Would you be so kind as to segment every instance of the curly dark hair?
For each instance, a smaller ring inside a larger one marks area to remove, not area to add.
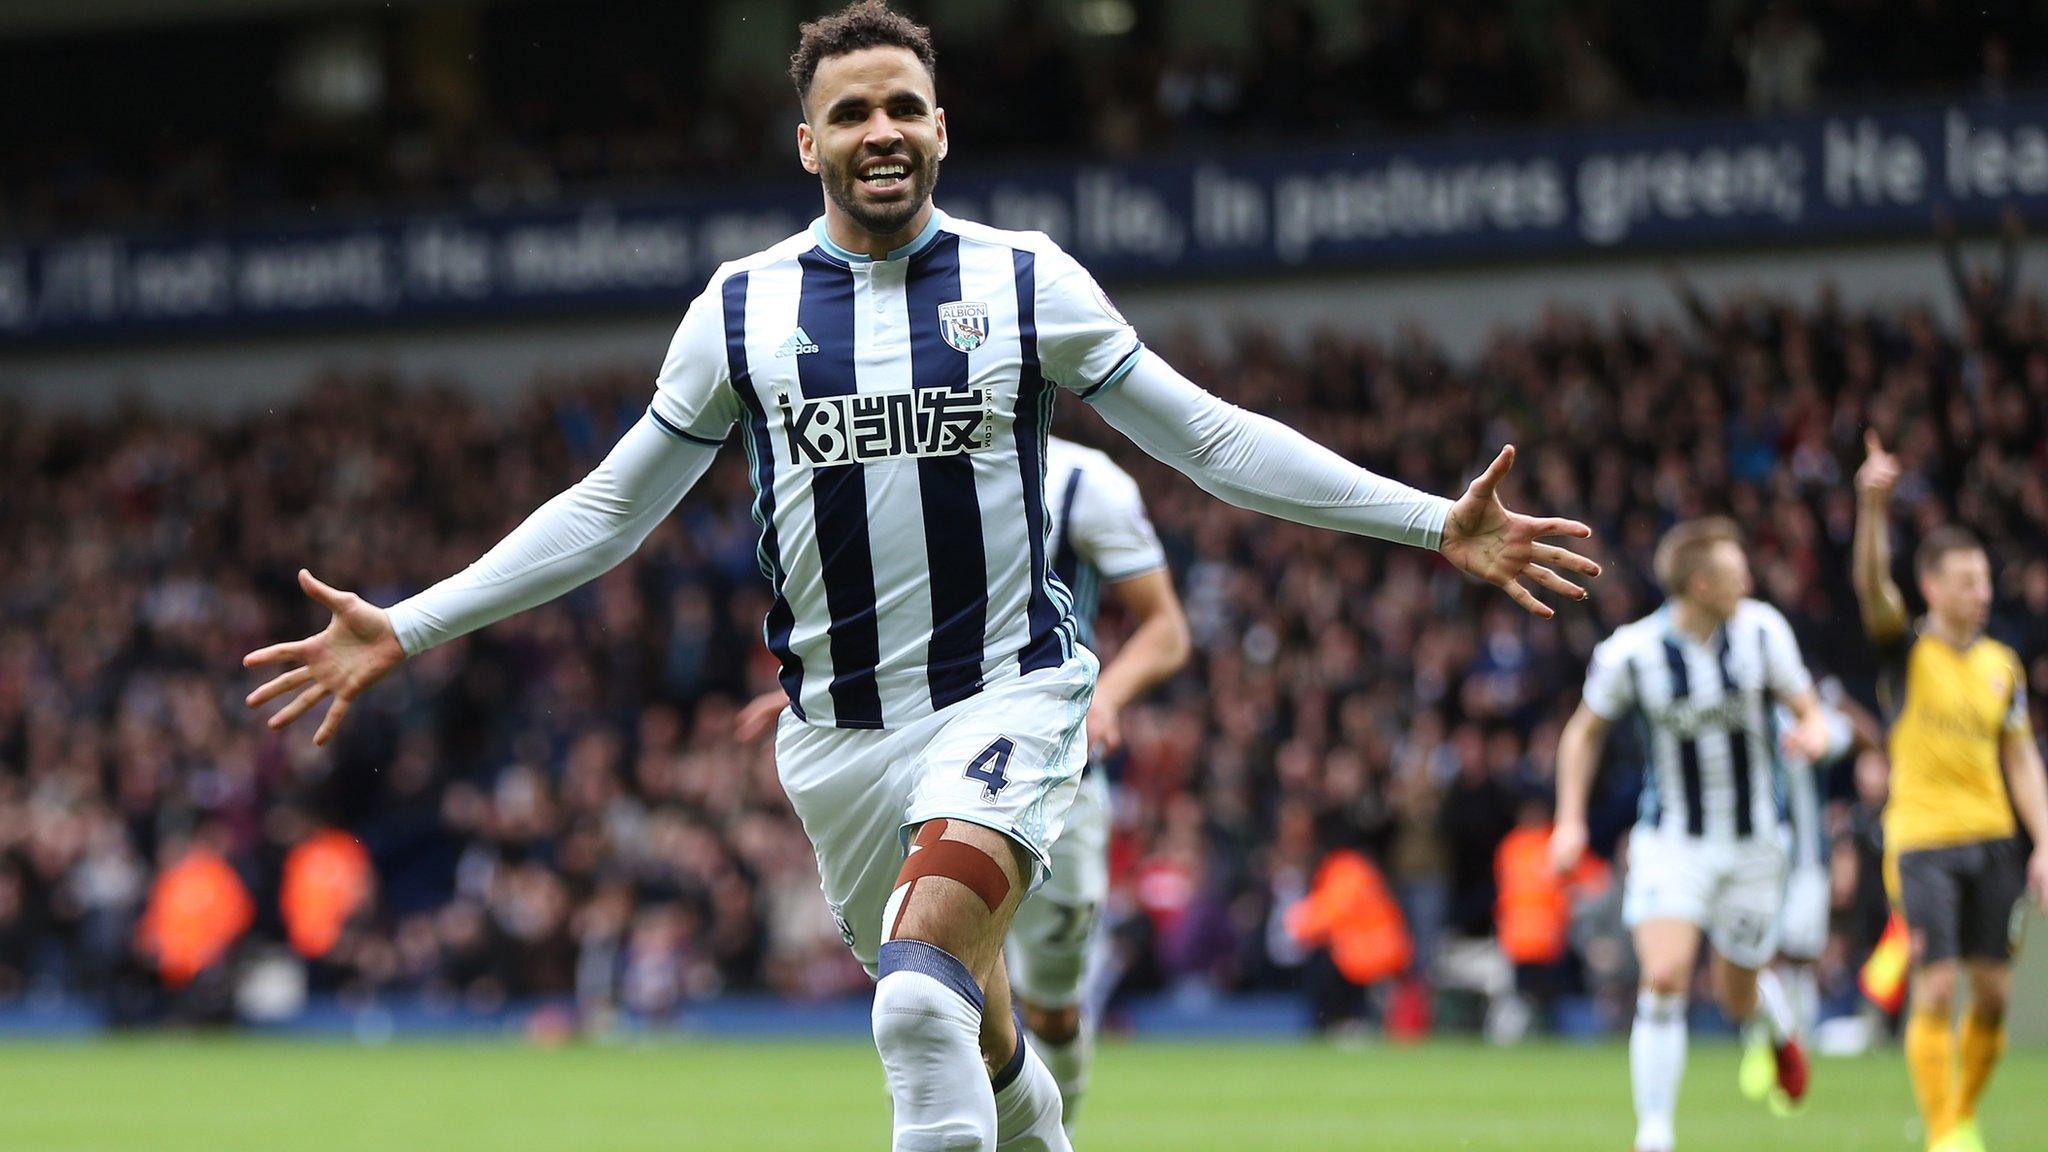
[[[789,74],[802,107],[806,102],[819,64],[825,59],[874,47],[901,47],[915,54],[929,75],[936,76],[936,57],[928,28],[889,8],[885,0],[859,0],[842,9],[800,26],[800,42],[791,56]]]

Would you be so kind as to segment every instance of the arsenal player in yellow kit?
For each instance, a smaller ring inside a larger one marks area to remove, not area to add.
[[[1887,886],[1910,931],[1912,973],[1906,1043],[1908,1065],[1932,1152],[1981,1152],[1975,1107],[2005,1045],[2004,1018],[2019,920],[2014,909],[2026,889],[2048,910],[2048,790],[2028,714],[2023,664],[2011,649],[1983,635],[1993,597],[1989,554],[1967,530],[1947,525],[1926,535],[1913,562],[1928,613],[1912,623],[1892,576],[1887,507],[1900,467],[1873,432],[1865,437],[1869,456],[1855,478],[1859,496],[1852,573],[1866,632],[1885,659],[1879,686],[1890,724],[1891,788],[1884,818]],[[1959,1029],[1953,1025],[1958,983],[1967,978],[1970,1002]],[[2029,856],[2016,836],[2021,822],[2036,845]]]

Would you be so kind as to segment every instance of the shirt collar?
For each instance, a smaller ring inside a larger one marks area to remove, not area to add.
[[[909,243],[890,252],[882,260],[889,261],[906,259],[924,250],[935,240],[941,230],[942,223],[948,218],[935,205],[927,224]],[[833,258],[851,264],[875,263],[874,257],[845,249],[831,240],[826,229],[824,216],[813,221],[811,231],[817,245]]]
[[[1664,636],[1670,641],[1681,646],[1688,646],[1714,652],[1725,644],[1730,621],[1724,621],[1704,641],[1681,630],[1676,623],[1675,612],[1671,603],[1667,602],[1656,610],[1656,614],[1660,619]]]

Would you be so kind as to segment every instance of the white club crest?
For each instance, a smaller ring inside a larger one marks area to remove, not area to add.
[[[956,301],[938,305],[941,335],[948,345],[963,353],[971,353],[985,343],[990,333],[989,304],[977,301]]]

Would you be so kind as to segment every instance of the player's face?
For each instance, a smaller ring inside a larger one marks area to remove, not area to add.
[[[1921,589],[1931,614],[1946,627],[1962,632],[1980,631],[1988,621],[1993,594],[1990,565],[1987,554],[1982,549],[1959,549],[1946,553],[1921,580]]]
[[[1722,541],[1714,545],[1692,581],[1693,599],[1720,619],[1731,619],[1742,600],[1751,594],[1753,587],[1748,561],[1741,545],[1733,541]]]
[[[818,175],[831,204],[869,235],[888,238],[906,230],[929,202],[947,146],[944,111],[937,107],[932,80],[915,54],[903,48],[877,47],[827,58],[819,63],[807,101],[807,122],[798,126],[799,155],[805,168]]]

